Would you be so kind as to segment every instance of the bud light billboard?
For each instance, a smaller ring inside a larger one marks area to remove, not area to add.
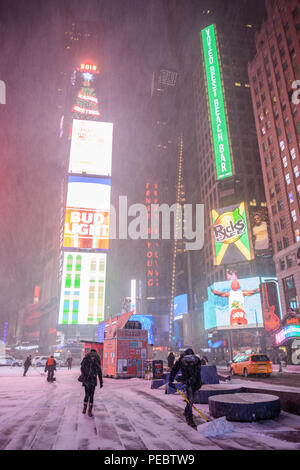
[[[249,230],[248,215],[245,203],[241,201],[241,203],[216,210],[212,210],[211,214],[212,220],[212,240],[214,252],[214,263],[216,266],[236,263],[253,260],[254,256],[253,252],[251,234]]]

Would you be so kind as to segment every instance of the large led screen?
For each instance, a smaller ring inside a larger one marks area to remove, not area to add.
[[[72,134],[69,165],[69,173],[82,173],[103,176],[111,176],[112,147],[113,129],[113,123],[73,119]]]
[[[228,130],[225,107],[225,100],[223,94],[223,89],[221,77],[218,50],[216,38],[215,26],[211,25],[201,31],[206,78],[207,90],[209,105],[210,119],[211,123],[215,158],[216,175],[218,181],[233,176],[233,172]]]
[[[251,234],[249,232],[248,216],[245,204],[246,203],[242,202],[241,203],[216,210],[212,210],[211,214],[212,220],[212,240],[214,252],[214,265],[232,264],[252,260],[254,257],[251,239]]]
[[[204,313],[205,329],[208,330],[212,328],[240,328],[262,326],[264,325],[260,289],[260,284],[264,282],[265,278],[254,277],[243,279],[231,279],[227,281],[217,282],[211,285],[208,289],[208,299],[204,306]]]
[[[64,248],[108,249],[109,243],[109,225],[110,203],[110,196],[111,186],[110,179],[75,176],[69,176],[65,218],[64,237],[63,244]]]
[[[188,313],[188,305],[187,294],[181,294],[183,295],[176,296],[174,299],[174,320],[181,318],[182,318],[182,315]]]
[[[106,253],[88,253],[64,252],[63,273],[60,302],[59,317],[59,324],[64,324],[95,325],[104,320],[105,290],[106,262]]]

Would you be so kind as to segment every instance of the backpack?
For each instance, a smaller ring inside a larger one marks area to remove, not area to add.
[[[201,363],[198,357],[194,355],[190,354],[192,355],[186,355],[181,358],[181,369],[187,385],[191,385],[194,389],[198,389],[200,388],[202,383],[201,380]]]

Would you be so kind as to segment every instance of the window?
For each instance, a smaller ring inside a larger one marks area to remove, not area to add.
[[[289,185],[291,183],[290,178],[290,176],[288,172],[285,176],[286,184]]]
[[[272,205],[272,215],[276,215],[277,213],[277,207],[274,203],[274,205]]]
[[[287,268],[291,267],[293,264],[293,259],[292,255],[288,255],[286,258]]]
[[[268,148],[268,146],[267,142],[263,142],[263,149],[265,152]]]
[[[266,156],[265,159],[265,165],[268,166],[269,166],[270,162],[270,160],[269,156]]]
[[[268,142],[270,146],[273,142],[273,138],[272,133],[270,136],[269,134],[268,141]]]
[[[295,150],[293,147],[290,151],[290,154],[293,160],[296,158]]]
[[[285,269],[285,260],[284,259],[280,259],[279,264],[280,264],[280,268],[283,272]]]
[[[280,219],[280,223],[281,229],[287,228],[286,227],[286,221],[285,217],[281,217]]]
[[[295,222],[297,221],[296,211],[294,210],[291,211],[291,215],[294,223]]]
[[[285,145],[283,139],[281,142],[280,140],[280,146],[282,152],[285,148]]]
[[[280,231],[280,226],[278,221],[274,222],[274,229],[276,234],[278,234]]]
[[[278,176],[278,171],[277,167],[273,167],[272,170],[274,178]]]
[[[289,238],[285,236],[283,238],[283,244],[286,249],[289,245]]]
[[[300,184],[298,184],[297,187],[298,197],[300,197]]]
[[[294,201],[293,195],[292,192],[289,192],[288,195],[290,203],[293,203]]]
[[[282,247],[282,242],[281,240],[277,240],[277,250],[280,251],[282,250],[283,246]],[[285,264],[284,262],[284,268],[282,269],[285,269]]]
[[[277,134],[279,137],[282,133],[281,128],[278,124],[277,129]]]
[[[277,194],[281,191],[280,183],[279,182],[275,184],[275,190]]]
[[[272,198],[276,195],[275,194],[274,188],[271,188],[269,192],[270,194],[270,198]]]
[[[299,177],[299,172],[298,165],[296,165],[293,169],[294,173],[296,178]]]
[[[285,155],[282,159],[283,164],[284,168],[286,168],[288,164],[287,163],[287,158]]]
[[[278,206],[278,210],[281,211],[284,209],[284,205],[282,200],[280,200],[282,199],[278,200],[277,204]]]

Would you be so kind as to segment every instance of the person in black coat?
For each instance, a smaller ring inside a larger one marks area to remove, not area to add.
[[[176,362],[173,367],[171,371],[169,379],[169,382],[171,385],[180,369],[182,376],[181,381],[185,384],[186,388],[186,397],[188,401],[186,405],[184,413],[186,418],[187,424],[196,429],[197,427],[193,420],[192,410],[192,406],[194,402],[194,395],[197,390],[201,387],[201,360],[194,353],[192,349],[188,348],[180,357]]]
[[[24,371],[23,376],[26,376],[26,374],[29,368],[32,364],[31,359],[31,355],[28,355],[28,356],[25,361],[24,364]]]
[[[83,359],[81,363],[81,373],[83,382],[82,384],[85,388],[85,394],[82,413],[85,414],[87,409],[88,403],[89,405],[88,414],[91,418],[93,416],[92,411],[93,406],[94,396],[95,389],[97,385],[97,377],[99,378],[100,388],[104,387],[103,386],[102,370],[101,367],[100,358],[96,351],[92,349]]]
[[[167,358],[169,370],[170,369],[173,367],[175,360],[175,356],[173,352],[171,351]]]

